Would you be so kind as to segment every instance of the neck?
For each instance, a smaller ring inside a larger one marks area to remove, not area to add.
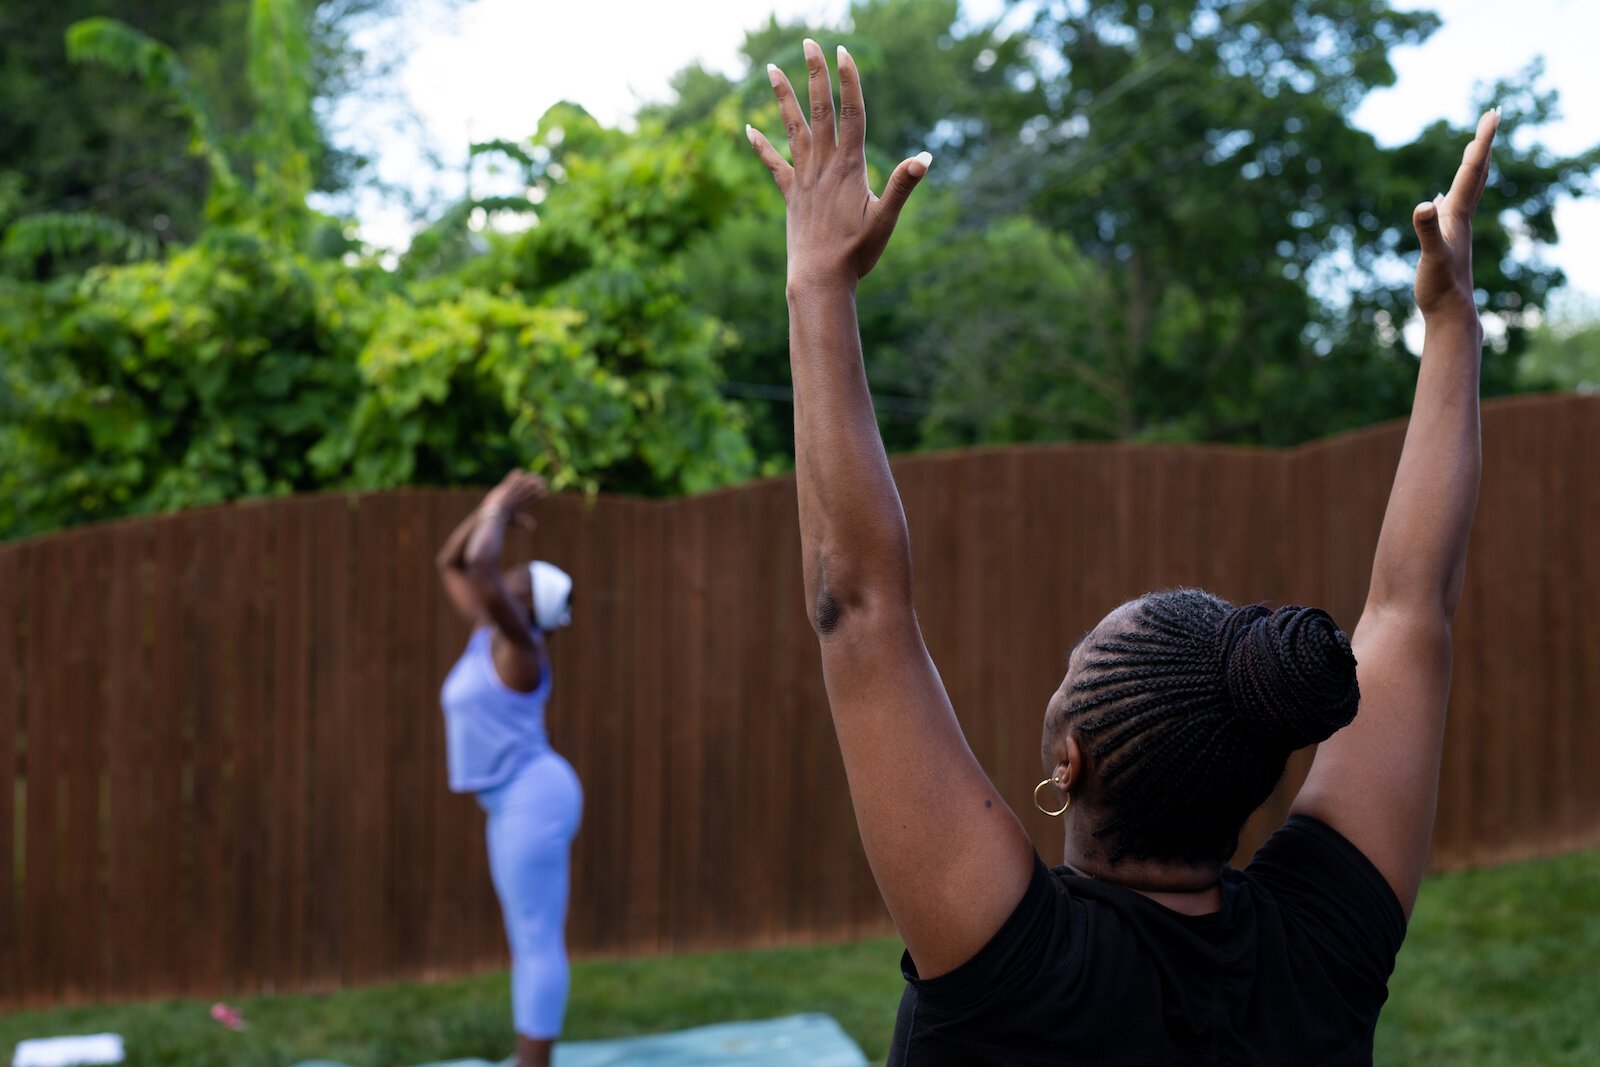
[[[1131,889],[1173,910],[1186,914],[1207,914],[1221,908],[1221,863],[1175,863],[1142,859],[1123,859],[1112,865],[1105,849],[1092,837],[1085,843],[1068,829],[1064,852],[1064,865],[1078,875]]]

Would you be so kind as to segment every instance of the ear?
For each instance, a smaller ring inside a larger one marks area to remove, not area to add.
[[[1082,751],[1076,738],[1069,728],[1056,743],[1055,748],[1056,763],[1053,769],[1052,777],[1058,782],[1061,789],[1069,791],[1081,778],[1085,770]]]

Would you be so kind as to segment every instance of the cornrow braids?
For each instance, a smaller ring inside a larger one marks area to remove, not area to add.
[[[1282,777],[1290,752],[1326,738],[1353,719],[1359,702],[1354,660],[1346,635],[1319,609],[1290,606],[1271,611],[1257,604],[1240,608],[1203,590],[1180,589],[1147,594],[1138,602],[1132,627],[1094,642],[1071,689],[1064,719],[1093,753],[1108,815],[1093,834],[1110,842],[1112,864],[1127,856],[1179,862],[1223,861],[1234,852],[1244,820],[1263,802]]]

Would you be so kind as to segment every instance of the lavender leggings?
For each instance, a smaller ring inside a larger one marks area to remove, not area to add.
[[[504,784],[476,795],[487,814],[487,839],[492,878],[502,906],[512,957],[512,997],[515,1028],[521,1036],[536,1039],[554,1039],[561,1033],[570,982],[564,935],[569,891],[569,852],[581,818],[582,792],[577,775],[565,759],[551,751],[532,759]]]

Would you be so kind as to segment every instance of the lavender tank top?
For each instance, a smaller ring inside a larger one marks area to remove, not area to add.
[[[550,665],[541,648],[541,678],[536,690],[525,694],[509,688],[497,674],[492,657],[492,628],[475,629],[464,651],[442,685],[441,700],[446,728],[449,787],[457,793],[482,792],[503,784],[529,760],[550,750],[543,716],[552,686]]]

